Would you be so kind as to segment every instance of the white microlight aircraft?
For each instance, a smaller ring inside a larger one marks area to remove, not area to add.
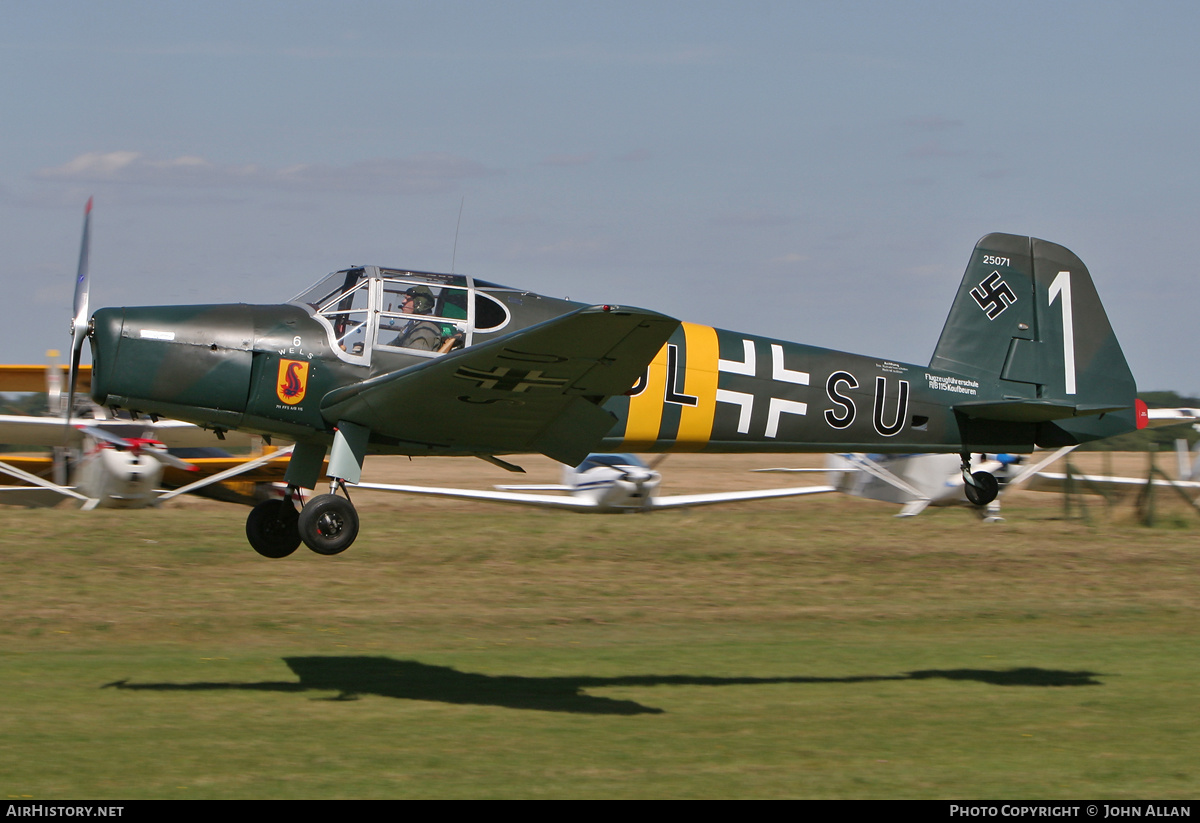
[[[138,508],[156,504],[179,494],[200,491],[217,499],[254,505],[264,492],[260,486],[281,478],[286,465],[264,466],[289,454],[289,448],[252,460],[232,456],[215,447],[219,445],[249,446],[252,439],[243,433],[230,432],[222,443],[213,432],[179,420],[112,418],[102,409],[89,405],[91,416],[52,417],[21,415],[0,415],[0,442],[7,446],[50,448],[54,454],[33,456],[3,455],[0,471],[26,485],[0,486],[0,505],[53,506],[66,497],[79,501],[83,508]],[[52,362],[48,365],[0,365],[0,390],[15,392],[46,392],[50,409],[62,408],[64,367]],[[247,482],[245,489],[213,486],[241,474]],[[86,388],[90,380],[90,368],[80,369],[79,382]],[[164,482],[175,489],[164,492]]]
[[[825,469],[768,468],[754,470],[764,472],[827,472],[828,481],[835,490],[853,496],[902,505],[897,517],[913,517],[930,507],[967,506],[977,511],[986,522],[1000,521],[998,498],[982,508],[969,503],[959,465],[942,454],[877,454],[845,453],[827,455]],[[1061,458],[1071,447],[1064,447],[1039,460],[1035,465],[1018,469],[1024,458],[1005,454],[989,459],[981,455],[978,464],[997,478],[1001,495],[1006,487],[1022,482],[1035,472]]]
[[[562,484],[497,486],[495,491],[368,483],[353,484],[355,488],[462,499],[477,500],[592,513],[633,513],[734,502],[827,493],[836,490],[831,486],[808,486],[788,488],[683,495],[655,496],[662,475],[632,454],[591,454],[577,467],[563,466]],[[553,492],[568,494],[539,494],[531,492]]]
[[[968,501],[957,455],[922,454],[892,455],[846,453],[827,455],[825,468],[769,468],[753,470],[760,472],[826,473],[828,484],[767,490],[655,497],[654,493],[661,481],[661,475],[632,454],[592,454],[579,467],[562,466],[562,484],[496,485],[497,491],[367,483],[354,484],[356,488],[421,495],[527,505],[595,513],[637,512],[750,500],[836,492],[903,506],[897,517],[913,517],[929,507],[965,506],[977,511],[986,522],[1000,521],[998,501],[994,501],[983,510]],[[980,461],[985,470],[996,475],[1001,488],[1023,481],[1072,450],[1067,446],[1019,471],[1014,471],[1024,458],[1004,454]],[[560,492],[568,495],[534,494],[530,492]]]
[[[1144,489],[1149,484],[1162,488],[1172,487],[1193,500],[1200,500],[1200,441],[1194,454],[1189,454],[1187,439],[1176,439],[1177,479],[1173,480],[1156,471],[1161,477],[1140,477],[1038,472],[1031,479],[1027,488],[1034,491],[1052,491],[1095,494],[1119,493]]]
[[[798,469],[776,468],[755,470],[770,472],[803,472],[826,471],[829,476],[828,482],[841,492],[854,496],[902,505],[897,517],[913,517],[928,507],[968,506],[988,522],[1001,521],[999,497],[982,509],[969,502],[958,466],[941,454],[922,453],[903,455],[877,454],[828,454],[826,469]],[[1043,471],[1073,451],[1076,446],[1067,446],[1039,456],[1033,463],[1021,456],[1004,454],[994,455],[992,460],[980,454],[980,466],[997,477],[1001,495],[1008,488],[1023,484],[1030,491],[1064,491],[1069,478],[1066,474]],[[1200,491],[1200,445],[1194,457],[1189,457],[1186,440],[1176,440],[1178,480],[1154,479],[1155,486],[1172,485],[1183,491]],[[1088,475],[1072,475],[1074,491],[1097,493],[1145,487],[1147,478]],[[1200,420],[1200,409],[1188,408],[1148,409],[1148,421],[1153,427]],[[1200,424],[1192,424],[1199,432]]]
[[[1176,479],[1171,479],[1157,470],[1158,478],[1071,474],[1040,471],[1042,464],[1032,476],[1027,488],[1034,491],[1070,491],[1074,493],[1107,494],[1145,488],[1149,483],[1157,487],[1171,487],[1194,500],[1200,500],[1200,441],[1197,441],[1195,454],[1189,454],[1187,438],[1177,438],[1175,442],[1176,464]],[[1200,431],[1200,408],[1155,408],[1146,410],[1149,426],[1177,426],[1191,422],[1193,430]]]
[[[54,447],[56,456],[7,456],[0,463],[0,472],[28,485],[0,486],[0,504],[35,506],[54,505],[65,497],[78,500],[85,510],[97,507],[136,508],[154,505],[181,494],[196,492],[228,479],[260,470],[252,479],[260,483],[282,477],[283,465],[279,463],[273,477],[259,469],[267,463],[290,455],[290,447],[251,460],[227,455],[181,459],[167,449],[210,451],[216,436],[189,423],[170,420],[151,421],[73,417],[67,425],[59,418],[0,415],[0,442],[13,446]],[[234,502],[245,502],[232,492],[211,495]],[[164,492],[164,472],[171,472],[165,485],[178,487]],[[248,445],[250,439],[242,435],[235,439]],[[79,456],[68,460],[65,451]],[[53,472],[54,480],[41,476]]]

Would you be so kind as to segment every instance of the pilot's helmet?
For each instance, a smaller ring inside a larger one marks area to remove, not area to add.
[[[434,303],[434,297],[428,286],[418,286],[407,289],[405,293],[413,298],[413,307],[414,313],[423,314],[427,314],[432,311]]]

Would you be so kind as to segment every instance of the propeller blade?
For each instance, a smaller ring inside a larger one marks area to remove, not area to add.
[[[145,448],[139,452],[145,454],[157,460],[165,465],[180,469],[187,471],[197,471],[198,467],[169,453],[165,449],[153,448]]]
[[[196,466],[169,453],[163,443],[145,438],[126,438],[96,426],[78,425],[78,430],[96,440],[108,443],[120,450],[127,450],[139,455],[146,455],[165,465],[188,471],[197,471]]]
[[[88,274],[90,251],[90,224],[93,201],[90,197],[86,206],[80,254],[75,285],[71,333],[73,338],[69,374],[67,402],[63,415],[69,420],[72,411],[83,344],[87,329],[88,315],[89,278]]]
[[[85,425],[77,425],[76,428],[81,432],[99,441],[103,441],[116,446],[121,449],[133,449],[135,444],[130,440],[126,438],[95,426]]]

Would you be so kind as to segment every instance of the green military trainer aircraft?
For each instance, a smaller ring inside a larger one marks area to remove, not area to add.
[[[619,305],[583,305],[460,275],[361,265],[333,273],[285,303],[104,308],[87,317],[89,203],[76,290],[71,392],[84,338],[92,341],[92,400],[103,406],[177,418],[222,432],[233,429],[296,442],[287,472],[288,496],[256,506],[246,522],[250,544],[265,557],[286,557],[303,542],[320,554],[337,554],[352,545],[359,519],[344,486],[358,481],[367,454],[473,455],[516,471],[498,456],[537,452],[574,466],[593,452],[959,452],[969,498],[980,506],[994,499],[998,487],[991,473],[971,470],[970,454],[1064,446],[1122,433],[1138,426],[1134,380],[1084,264],[1063,246],[1023,236],[990,233],[976,245],[929,366],[911,365],[686,323],[656,312]],[[330,489],[297,509],[302,489],[316,489],[327,452]]]

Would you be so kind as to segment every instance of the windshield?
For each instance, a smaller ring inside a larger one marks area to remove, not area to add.
[[[627,453],[621,454],[591,454],[578,466],[577,471],[583,472],[595,467],[602,466],[617,468],[628,466],[637,467],[644,467],[644,463],[635,455]]]
[[[319,311],[323,309],[337,297],[349,291],[365,279],[364,269],[359,268],[335,272],[324,277],[315,284],[294,297],[287,302],[306,304]]]

